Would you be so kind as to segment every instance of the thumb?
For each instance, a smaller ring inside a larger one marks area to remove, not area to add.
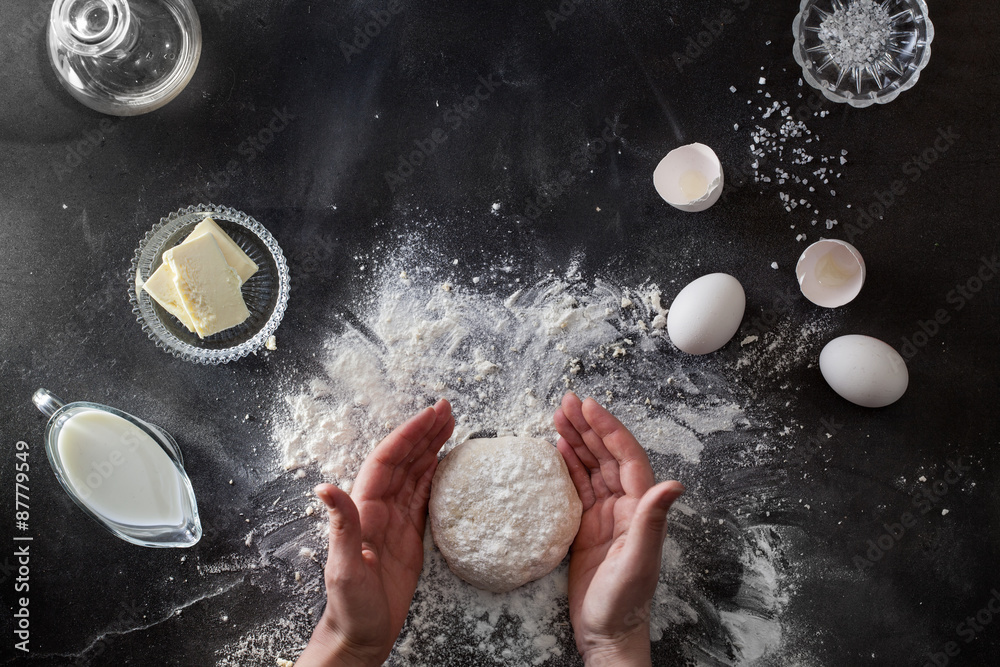
[[[350,565],[360,562],[362,558],[361,553],[362,547],[360,518],[358,510],[350,496],[339,488],[331,484],[322,484],[313,489],[317,496],[324,502],[328,509],[330,523],[329,546],[329,562],[341,566]]]
[[[662,547],[667,531],[667,513],[674,501],[686,490],[678,481],[667,481],[656,485],[646,491],[639,502],[629,528],[624,549],[625,557],[632,571],[647,574],[659,572],[662,553]]]

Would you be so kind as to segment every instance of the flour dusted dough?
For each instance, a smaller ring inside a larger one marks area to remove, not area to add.
[[[556,448],[544,440],[518,437],[469,440],[456,447],[440,462],[433,479],[429,507],[429,514],[433,539],[451,569],[460,577],[476,587],[495,592],[506,592],[543,576],[555,568],[565,556],[579,528],[582,506],[563,459]]]

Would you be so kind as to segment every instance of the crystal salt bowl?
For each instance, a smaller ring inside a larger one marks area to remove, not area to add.
[[[858,107],[887,103],[917,83],[921,71],[929,61],[934,31],[925,0],[802,0],[799,11],[793,23],[794,44],[793,57],[802,68],[805,80],[832,101]]]

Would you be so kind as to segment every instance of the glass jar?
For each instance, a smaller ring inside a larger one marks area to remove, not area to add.
[[[102,113],[122,116],[137,115],[157,109],[175,98],[190,80],[197,66],[201,51],[201,30],[198,16],[190,0],[55,0],[50,16],[48,35],[48,50],[51,62],[62,85],[80,102]]]

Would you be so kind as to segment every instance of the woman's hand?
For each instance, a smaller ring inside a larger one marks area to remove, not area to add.
[[[331,484],[320,484],[315,491],[328,507],[330,520],[329,554],[325,570],[327,602],[323,616],[296,665],[300,667],[327,665],[381,665],[389,655],[406,618],[423,564],[423,540],[431,480],[436,469],[438,452],[452,434],[454,423],[449,402],[441,400],[432,408],[428,408],[397,428],[376,447],[363,463],[350,495]]]
[[[581,527],[572,547],[569,574],[569,609],[577,646],[587,665],[612,665],[619,667],[650,664],[649,613],[661,565],[662,545],[666,535],[666,515],[671,505],[685,490],[676,480],[654,485],[654,476],[646,453],[628,430],[604,408],[590,398],[583,401],[569,392],[555,414],[555,424],[560,436],[558,444],[583,504]]]

